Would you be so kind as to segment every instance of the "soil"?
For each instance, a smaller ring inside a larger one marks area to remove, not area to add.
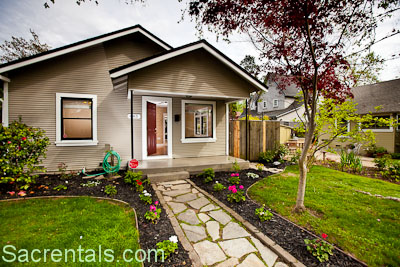
[[[216,192],[212,189],[213,183],[204,184],[203,181],[195,176],[190,177],[198,186],[211,194],[226,205],[234,210],[245,219],[300,261],[307,266],[364,266],[365,265],[352,258],[348,255],[336,249],[333,250],[333,254],[327,262],[321,263],[313,256],[308,252],[304,243],[304,239],[311,239],[318,238],[318,236],[298,226],[279,215],[275,211],[271,210],[274,216],[270,221],[261,222],[258,217],[254,214],[255,209],[261,206],[246,197],[246,201],[238,203],[229,203],[226,196],[229,190],[224,190],[220,192]],[[244,186],[245,192],[253,184],[259,180],[272,174],[271,172],[249,169],[239,171],[241,181],[240,184]],[[230,185],[228,179],[232,172],[216,172],[215,180],[227,187]],[[260,177],[255,179],[247,177],[248,172],[257,173]]]
[[[104,192],[105,186],[110,184],[116,186],[117,194],[112,198],[121,200],[129,203],[131,207],[135,209],[137,215],[140,238],[140,246],[142,250],[156,249],[156,244],[164,240],[168,240],[171,235],[175,235],[174,230],[167,216],[166,211],[162,209],[160,218],[156,224],[148,223],[144,217],[145,212],[150,207],[139,199],[139,194],[135,191],[134,187],[127,184],[121,178],[111,181],[105,179],[101,180],[101,184],[95,187],[82,187],[80,183],[86,183],[95,179],[84,179],[80,176],[76,176],[72,178],[64,180],[60,179],[60,175],[43,175],[36,179],[36,183],[27,192],[27,197],[42,196],[67,195],[84,196],[108,197]],[[179,242],[176,254],[171,255],[162,263],[149,262],[145,261],[143,266],[193,266],[187,252],[183,248]],[[0,199],[6,199],[17,198],[8,196],[7,191],[13,191],[13,188],[9,184],[0,186]],[[154,201],[158,200],[156,195],[151,186],[146,184],[145,188],[152,196]],[[67,185],[67,190],[61,190],[59,191],[52,189],[61,184]],[[42,187],[47,185],[48,189]],[[154,255],[151,260],[154,261]]]

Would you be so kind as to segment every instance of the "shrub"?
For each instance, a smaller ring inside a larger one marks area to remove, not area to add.
[[[131,171],[127,171],[125,175],[124,182],[132,185],[136,185],[138,183],[135,181],[139,180],[142,180],[142,173],[141,171],[135,172]]]
[[[197,177],[202,178],[204,178],[204,183],[208,183],[212,181],[215,177],[215,173],[213,169],[211,168],[206,168],[208,169],[204,169],[202,173],[198,174]]]
[[[60,178],[64,180],[68,179],[73,178],[74,174],[71,170],[68,174],[66,171],[68,166],[63,162],[62,162],[58,164],[58,170],[61,174],[60,173]]]
[[[400,159],[400,153],[392,153],[391,156],[392,159]]]
[[[266,152],[261,152],[259,156],[259,161],[267,163],[272,163],[274,160],[275,156],[275,152],[271,150],[267,150]]]
[[[262,222],[267,221],[265,220],[270,220],[273,216],[273,215],[265,206],[265,204],[263,204],[262,207],[255,209],[255,215],[257,215],[261,221]]]
[[[227,195],[227,200],[230,202],[234,202],[234,201],[238,203],[242,201],[245,201],[246,199],[244,195],[244,191],[242,191],[244,187],[241,184],[239,187],[240,190],[237,189],[235,185],[233,185],[228,187],[228,190],[233,192]]]
[[[282,162],[284,158],[288,153],[288,148],[284,145],[279,145],[279,147],[275,150],[268,150],[265,152],[261,152],[259,155],[259,161],[262,162],[267,163],[271,163],[275,161],[279,161]]]
[[[260,177],[258,174],[253,173],[249,172],[248,174],[247,172],[247,175],[249,178],[256,179]]]
[[[300,157],[302,152],[301,149],[297,149],[295,153],[293,153],[295,154],[291,156],[290,161],[293,164],[298,164]]]
[[[142,190],[144,191],[140,194],[139,195],[140,200],[148,204],[151,204],[152,202],[152,198],[150,192],[149,194],[146,190]]]
[[[106,185],[105,188],[104,192],[109,196],[113,196],[117,194],[117,191],[116,186],[112,185]]]
[[[35,172],[45,171],[45,168],[38,166],[46,156],[47,148],[49,144],[49,140],[44,131],[38,128],[30,127],[20,121],[18,122],[14,121],[7,127],[0,126],[0,183],[6,183],[15,182],[17,188],[27,189],[34,182],[38,175],[31,175]]]
[[[169,257],[170,254],[174,253],[177,248],[178,248],[177,242],[177,238],[176,236],[172,236],[168,239],[170,240],[165,240],[156,244],[157,248],[157,255],[161,254],[162,255],[162,259],[160,259],[164,262],[165,259]]]
[[[333,255],[332,251],[333,247],[333,246],[325,241],[318,238],[316,239],[311,240],[307,239],[304,239],[304,241],[307,246],[307,250],[321,262],[328,261],[329,259],[329,255]],[[324,239],[328,236],[326,234],[321,234]]]
[[[232,173],[228,179],[229,183],[232,184],[239,184],[240,182],[239,173]]]
[[[256,163],[256,167],[258,171],[263,171],[264,165],[262,163],[258,163],[257,165]]]
[[[237,161],[236,159],[232,166],[232,171],[237,172],[239,172],[241,169]]]
[[[381,171],[386,170],[389,165],[391,160],[390,159],[390,155],[384,155],[384,156],[380,158],[376,158],[372,161],[374,162],[376,167]]]
[[[149,221],[154,224],[155,224],[160,217],[161,212],[161,208],[158,207],[159,202],[157,201],[155,201],[154,205],[150,205],[150,207],[148,211],[144,214],[145,219]]]
[[[341,151],[340,160],[340,167],[343,172],[346,167],[354,172],[361,172],[362,170],[362,162],[360,157],[356,156],[354,152],[347,153],[347,152],[343,150]]]
[[[218,192],[226,189],[227,188],[223,185],[219,183],[218,182],[217,180],[213,187],[213,190],[216,192]]]
[[[387,153],[387,149],[383,147],[377,147],[375,151],[375,154],[382,154]]]
[[[387,169],[381,172],[384,177],[397,182],[400,181],[400,162],[390,162],[392,163],[388,164]]]

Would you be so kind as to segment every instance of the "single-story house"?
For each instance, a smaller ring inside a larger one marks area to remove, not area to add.
[[[367,85],[356,87],[351,90],[354,96],[353,100],[357,105],[357,114],[367,114],[371,113],[374,117],[390,118],[399,121],[400,107],[400,79],[393,80]],[[400,152],[400,128],[398,127],[377,125],[373,125],[367,129],[369,129],[374,133],[377,147],[383,147],[390,153]],[[349,131],[355,127],[361,127],[351,122],[347,122],[347,127]],[[341,147],[348,143],[333,142],[330,147]]]
[[[263,84],[226,56],[204,40],[174,48],[138,25],[82,41],[22,59],[0,65],[0,79],[3,84],[4,92],[2,112],[2,122],[4,126],[20,117],[25,124],[44,129],[51,142],[44,165],[50,171],[56,170],[58,163],[63,162],[67,164],[69,169],[91,169],[98,168],[103,159],[107,147],[111,147],[120,154],[125,168],[127,162],[133,158],[141,160],[183,158],[228,155],[228,103],[249,98],[250,92],[268,89]]]

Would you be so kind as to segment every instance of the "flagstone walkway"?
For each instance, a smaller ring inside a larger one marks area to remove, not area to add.
[[[166,203],[173,213],[173,217],[177,219],[179,226],[199,257],[202,265],[221,267],[229,267],[233,266],[244,267],[272,266],[277,267],[287,267],[287,265],[279,260],[277,255],[267,247],[262,244],[260,240],[253,236],[224,210],[201,193],[185,180],[174,181],[159,183],[156,185],[157,191],[160,191],[163,199],[162,203]]]

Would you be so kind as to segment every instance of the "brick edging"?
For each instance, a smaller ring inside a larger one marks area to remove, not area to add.
[[[187,251],[192,262],[192,266],[197,267],[202,267],[203,265],[200,260],[199,256],[194,249],[192,245],[187,239],[180,226],[178,221],[173,213],[168,206],[161,193],[157,188],[157,187],[153,182],[151,185],[157,196],[162,206],[165,210],[174,230],[184,249]]]
[[[209,198],[226,211],[238,221],[242,223],[245,228],[252,234],[258,238],[263,244],[269,248],[274,252],[288,264],[293,267],[307,267],[299,261],[280,246],[273,241],[261,232],[254,226],[230,208],[210,194],[204,190],[198,187],[195,183],[188,179],[186,179],[191,185]]]
[[[138,234],[138,244],[140,249],[140,234],[136,210],[128,203],[122,200],[105,197],[87,196],[77,196],[71,195],[73,196],[67,195],[63,196],[57,195],[59,196],[45,196],[27,197],[10,199],[6,199],[0,200],[0,202],[5,202],[20,201],[30,199],[42,199],[63,198],[76,198],[87,197],[95,199],[106,200],[112,202],[116,202],[120,204],[126,205],[130,207],[134,213],[135,217],[135,224]],[[140,266],[144,267],[144,263],[142,261]]]

